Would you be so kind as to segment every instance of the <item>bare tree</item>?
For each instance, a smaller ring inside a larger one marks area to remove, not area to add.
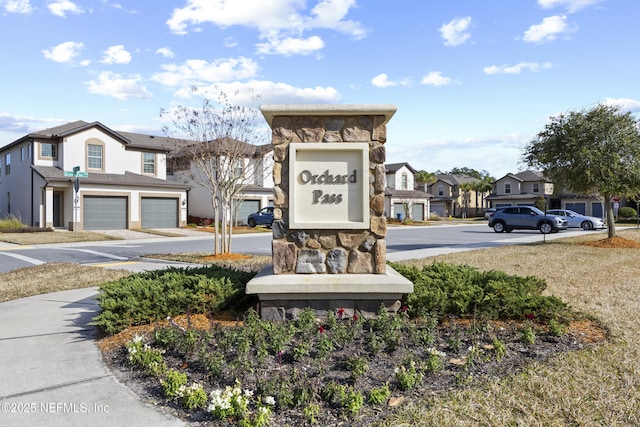
[[[179,106],[174,109],[161,111],[161,116],[172,118],[170,124],[163,127],[165,134],[181,140],[179,147],[173,154],[174,159],[181,163],[189,178],[206,189],[210,193],[213,212],[215,241],[213,254],[230,252],[233,231],[232,221],[235,216],[236,202],[247,185],[253,183],[257,174],[264,173],[262,161],[265,151],[256,145],[264,140],[259,131],[258,111],[249,107],[233,104],[225,92],[220,91],[215,101],[204,97],[201,107]],[[192,89],[197,93],[197,88]]]

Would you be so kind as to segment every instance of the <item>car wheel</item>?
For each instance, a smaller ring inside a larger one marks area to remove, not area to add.
[[[256,221],[252,218],[248,220],[248,223],[249,227],[253,228],[256,227]]]
[[[494,232],[499,233],[501,233],[505,231],[505,228],[504,223],[500,222],[496,222],[493,226]]]
[[[544,222],[540,224],[539,228],[540,232],[544,234],[548,234],[552,232],[553,230],[553,228],[551,224],[547,222]]]
[[[581,225],[582,229],[586,231],[592,230],[593,229],[593,225],[592,223],[588,221],[584,221]]]

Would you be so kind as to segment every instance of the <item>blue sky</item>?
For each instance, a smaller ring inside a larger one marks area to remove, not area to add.
[[[250,91],[260,95],[260,104],[395,104],[398,110],[388,125],[387,163],[408,162],[415,168],[431,171],[463,167],[485,170],[495,177],[521,170],[521,148],[542,130],[549,117],[569,110],[581,110],[602,102],[620,105],[623,111],[640,112],[640,97],[637,29],[640,0],[449,0],[174,0],[148,1],[98,0],[0,0],[0,147],[28,133],[75,120],[98,121],[116,130],[161,134],[160,110],[182,105],[198,105],[202,101],[189,90],[195,84],[204,93],[216,86],[228,94],[239,93],[234,103],[248,102]]]

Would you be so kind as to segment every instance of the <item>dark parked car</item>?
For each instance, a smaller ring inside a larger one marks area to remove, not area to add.
[[[512,206],[499,209],[490,216],[488,225],[493,228],[495,232],[499,233],[504,232],[510,232],[516,229],[525,229],[540,230],[541,233],[546,234],[553,232],[557,232],[568,228],[568,222],[564,217],[560,216],[546,214],[537,208],[532,206]]]
[[[251,228],[255,227],[258,225],[265,225],[271,227],[274,219],[273,207],[264,207],[260,211],[253,213],[248,216],[247,223]]]
[[[568,226],[571,228],[582,228],[583,230],[587,230],[602,229],[606,227],[604,220],[600,218],[590,216],[586,216],[579,213],[571,210],[561,209],[547,210],[547,214],[562,216],[566,218],[568,222]]]

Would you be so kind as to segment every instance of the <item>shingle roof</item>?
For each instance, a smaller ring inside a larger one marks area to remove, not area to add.
[[[477,178],[462,174],[443,174],[441,175],[436,175],[436,180],[440,180],[450,185],[459,185],[465,183],[473,183],[481,181]]]
[[[101,173],[89,173],[88,178],[81,178],[79,182],[87,184],[110,185],[118,185],[171,188],[178,189],[188,189],[192,186],[175,182],[129,172],[123,174]],[[49,182],[71,182],[75,179],[72,177],[64,176],[64,171],[58,167],[40,166],[32,166],[33,170]]]
[[[408,163],[404,162],[402,163],[385,164],[386,173],[394,173],[396,172],[404,166],[406,166],[411,172],[415,174],[416,170]]]

